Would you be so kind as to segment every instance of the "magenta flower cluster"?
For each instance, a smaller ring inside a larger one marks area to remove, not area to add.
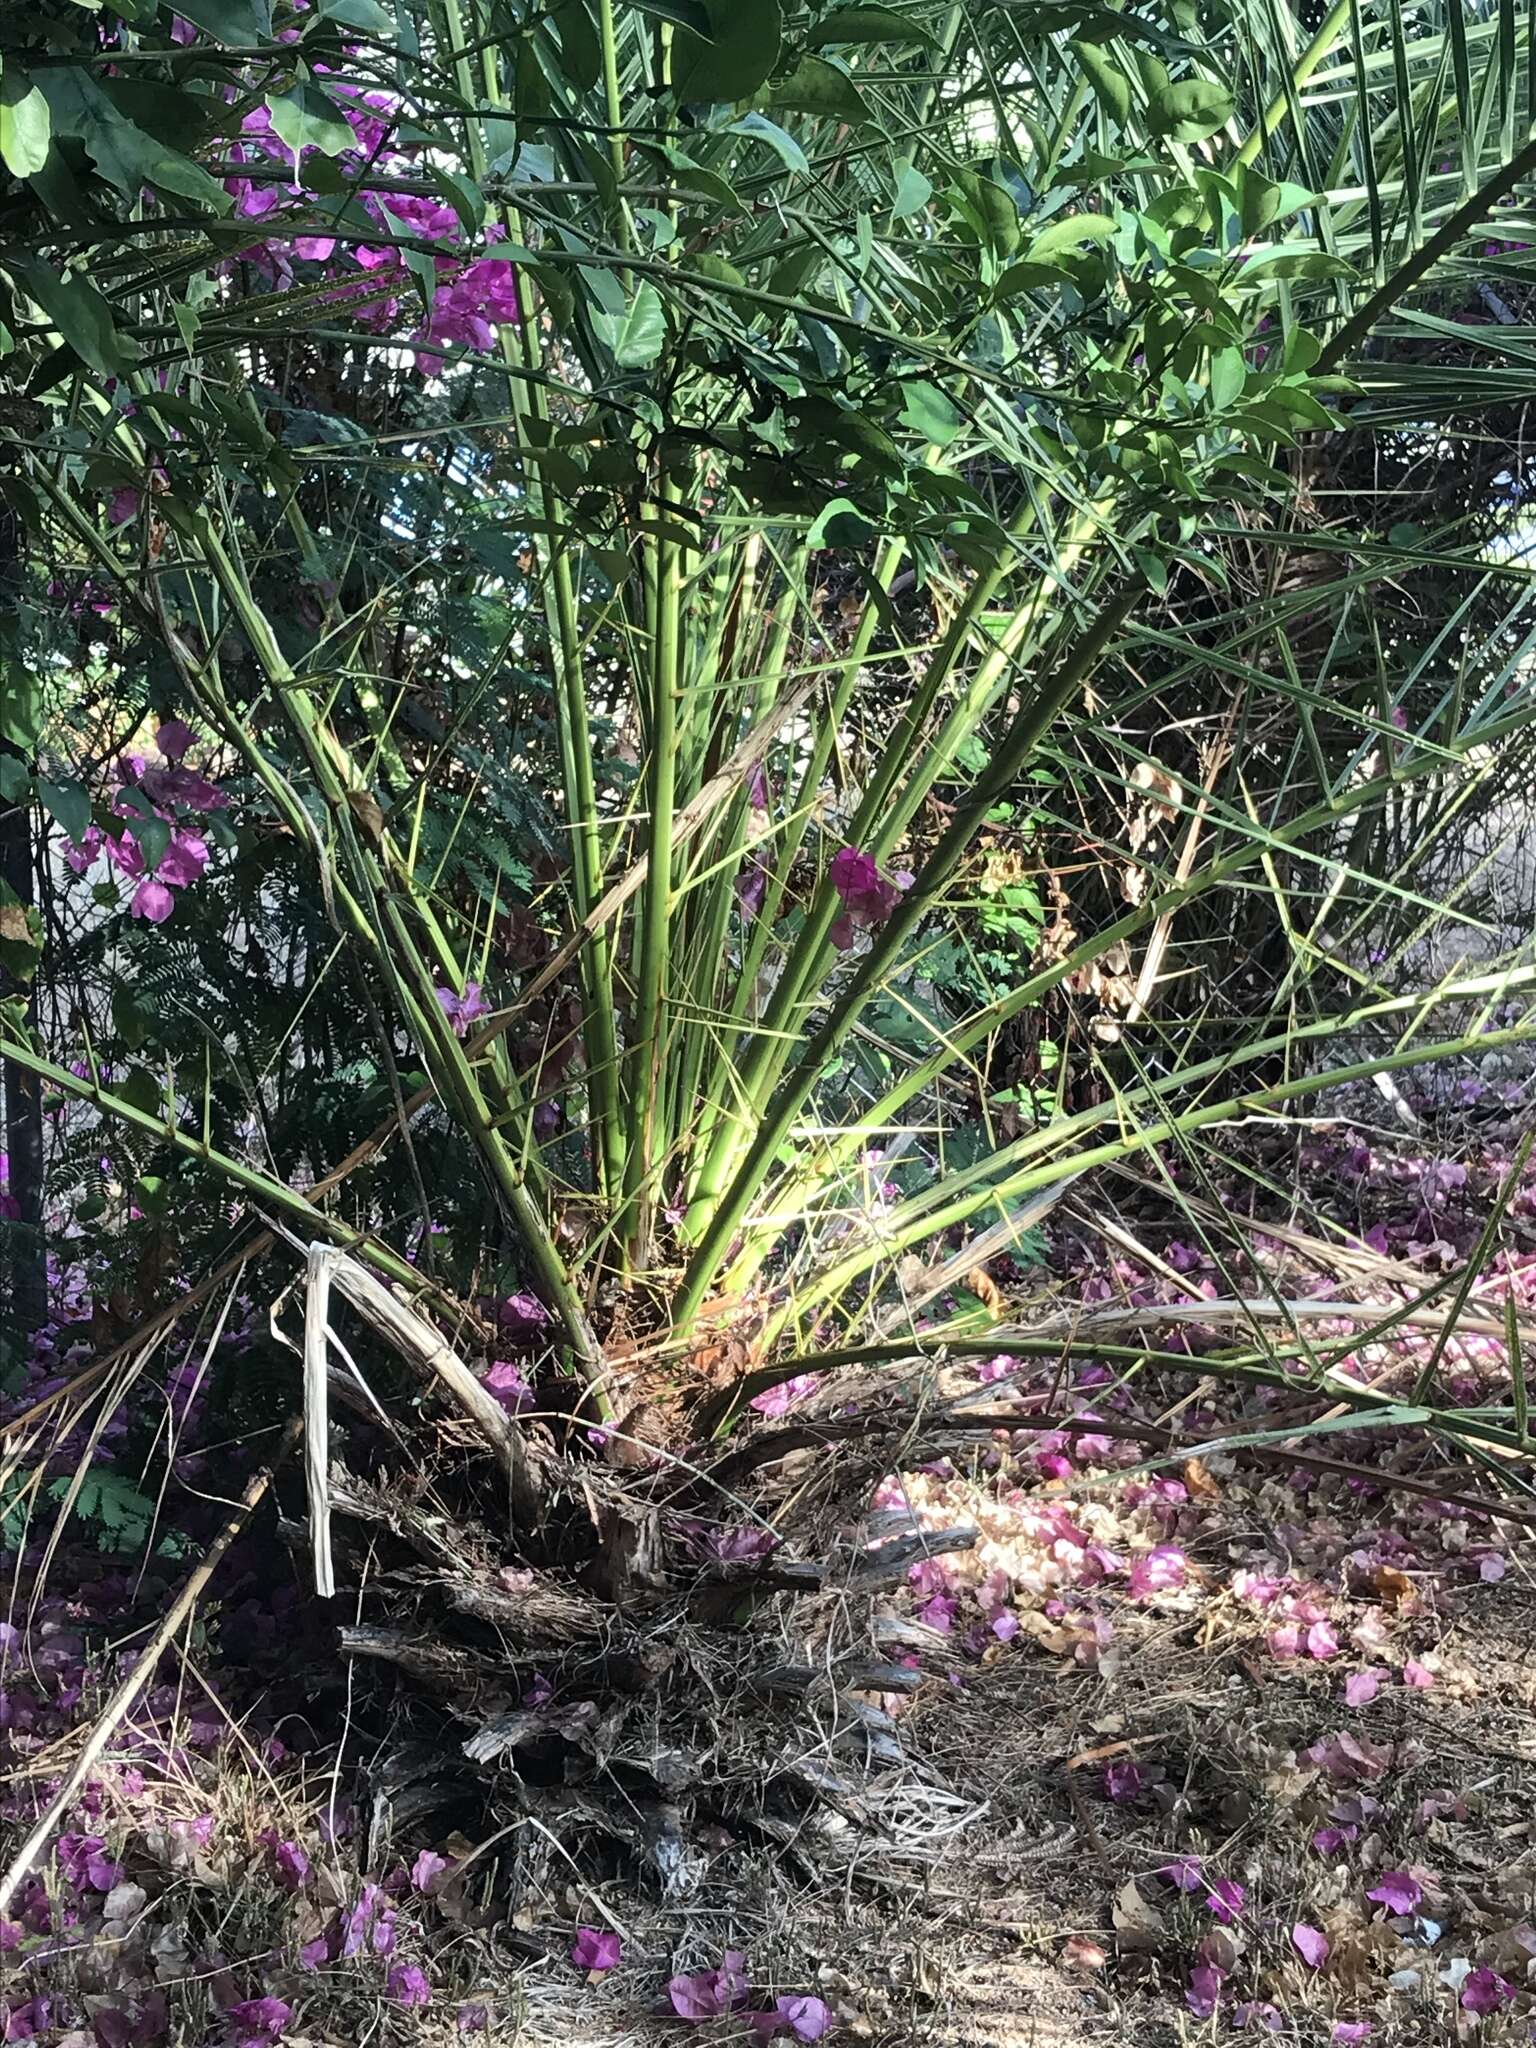
[[[832,944],[842,951],[852,947],[857,931],[884,922],[914,878],[905,872],[889,879],[882,874],[874,857],[852,846],[844,846],[833,859],[829,871],[830,880],[844,907],[831,929]]]
[[[495,254],[474,255],[464,248],[465,224],[454,207],[436,198],[367,188],[369,176],[398,181],[415,170],[418,145],[392,142],[401,114],[392,96],[328,76],[325,91],[351,128],[357,144],[338,159],[343,176],[363,182],[357,203],[380,230],[377,242],[352,243],[327,233],[282,232],[293,216],[288,201],[302,197],[303,165],[311,150],[292,151],[276,132],[269,109],[260,105],[246,114],[231,156],[243,168],[225,180],[239,217],[262,225],[264,239],[240,260],[257,265],[278,290],[292,282],[294,261],[328,265],[346,259],[338,294],[362,324],[379,334],[396,332],[406,306],[421,303],[401,237],[417,250],[428,243],[433,275],[425,315],[408,331],[423,375],[440,369],[449,346],[485,353],[494,347],[499,329],[520,322],[523,311],[515,265]],[[503,231],[492,223],[484,229],[484,242],[494,244]]]
[[[135,884],[129,915],[159,926],[174,913],[178,892],[200,880],[209,859],[209,843],[199,826],[208,813],[228,808],[229,800],[212,781],[186,766],[184,757],[197,738],[181,720],[161,721],[155,741],[164,765],[153,765],[140,755],[123,755],[118,764],[120,787],[111,805],[112,818],[122,821],[115,829],[88,824],[81,839],[67,846],[64,857],[76,874],[84,874],[103,852],[112,868]],[[154,817],[169,833],[157,860],[146,854],[144,825]]]

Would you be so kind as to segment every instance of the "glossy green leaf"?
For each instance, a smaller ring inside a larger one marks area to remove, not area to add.
[[[107,376],[121,375],[138,355],[137,345],[117,331],[110,302],[81,272],[62,273],[49,263],[36,263],[25,266],[20,272],[26,288],[56,328],[64,342],[87,367]]]
[[[51,122],[48,101],[26,73],[10,68],[0,80],[0,158],[15,178],[28,178],[42,168],[50,146]]]
[[[71,840],[78,845],[83,841],[90,822],[91,807],[89,795],[81,785],[39,780],[38,791],[43,803]]]
[[[220,42],[233,46],[250,46],[270,42],[272,34],[272,15],[271,0],[184,0],[176,0],[175,11]]]
[[[54,132],[78,138],[102,175],[124,199],[134,200],[147,184],[174,193],[216,213],[228,212],[231,202],[221,185],[189,157],[137,124],[90,73],[78,67],[65,66],[38,74],[37,82],[48,100]],[[154,94],[159,104],[164,107],[164,91]],[[195,107],[188,125],[195,125]]]
[[[1213,134],[1231,118],[1234,107],[1233,95],[1224,87],[1207,79],[1188,79],[1162,86],[1152,93],[1149,104],[1149,118],[1153,131],[1179,142],[1199,141]]]
[[[712,41],[681,28],[674,35],[671,60],[671,82],[678,99],[690,102],[735,102],[749,97],[767,80],[779,61],[782,44],[781,0],[752,0],[749,6],[738,0],[705,0]]]
[[[1027,261],[1033,264],[1047,264],[1065,255],[1075,253],[1093,244],[1103,244],[1112,240],[1116,232],[1116,222],[1102,214],[1082,212],[1050,221],[1027,244]]]
[[[607,347],[617,367],[621,369],[642,369],[651,367],[660,355],[666,339],[666,323],[661,299],[653,284],[643,281],[638,285],[633,299],[622,313],[595,313],[592,317],[593,328]]]
[[[728,132],[751,136],[763,141],[773,148],[790,170],[809,175],[810,165],[802,146],[782,128],[762,114],[754,112],[743,116],[731,124]]]
[[[1100,105],[1116,124],[1123,127],[1130,122],[1132,99],[1131,83],[1125,74],[1094,44],[1078,40],[1071,47]]]
[[[873,5],[852,5],[837,10],[811,29],[806,39],[806,47],[813,50],[828,46],[892,42],[919,43],[938,48],[938,38],[922,23],[889,7]]]
[[[870,118],[868,107],[847,73],[828,60],[807,54],[800,59],[793,73],[774,85],[769,95],[769,105],[836,119],[852,124],[867,122]]]
[[[286,93],[273,95],[267,101],[273,130],[296,158],[301,150],[312,146],[333,157],[356,146],[356,138],[334,102],[316,86],[305,83]]]
[[[902,160],[895,167],[895,195],[891,209],[893,219],[904,219],[921,212],[928,204],[932,196],[933,187],[929,179],[908,160]]]
[[[930,381],[921,379],[902,382],[903,400],[900,418],[928,441],[939,446],[947,446],[958,434],[963,424],[963,416],[944,391]]]

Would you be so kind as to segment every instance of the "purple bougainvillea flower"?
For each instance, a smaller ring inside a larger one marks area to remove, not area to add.
[[[306,1853],[298,1843],[288,1840],[280,1840],[273,1843],[272,1858],[278,1880],[284,1889],[294,1893],[300,1890],[309,1873],[310,1863]]]
[[[1197,2019],[1203,2019],[1211,2017],[1221,1997],[1227,1973],[1213,1964],[1203,1963],[1195,1966],[1191,1973],[1186,1995],[1186,2004]]]
[[[893,879],[883,877],[873,856],[847,845],[834,856],[827,873],[845,909],[830,930],[831,942],[840,950],[847,950],[853,943],[856,929],[874,925],[887,918],[912,880],[911,875],[899,875]]]
[[[175,765],[179,764],[187,752],[196,742],[197,737],[189,726],[179,718],[162,720],[157,728],[155,737],[158,750],[165,759]]]
[[[1340,2048],[1347,2048],[1347,2044],[1356,2044],[1367,2040],[1373,2032],[1372,2024],[1364,2021],[1342,2021],[1335,2023],[1330,2037],[1333,2043],[1340,2044]]]
[[[1483,2016],[1494,2014],[1515,1997],[1515,1986],[1489,1967],[1483,1966],[1470,1972],[1463,1983],[1460,2002],[1464,2010]]]
[[[1405,1685],[1417,1689],[1429,1689],[1437,1683],[1435,1673],[1417,1659],[1411,1657],[1406,1659],[1402,1668],[1402,1674]]]
[[[529,1334],[547,1325],[550,1320],[550,1313],[538,1299],[525,1291],[508,1295],[497,1307],[497,1318],[503,1328],[517,1335]]]
[[[1330,1944],[1321,1930],[1304,1923],[1297,1923],[1291,1930],[1291,1941],[1300,1956],[1313,1969],[1320,1969],[1327,1960],[1330,1952]]]
[[[746,1999],[748,1987],[745,1966],[745,1956],[742,1952],[726,1951],[719,1969],[675,1976],[667,1984],[667,1996],[674,2012],[680,2019],[699,2020],[714,2018],[737,2009]]]
[[[1144,1775],[1139,1765],[1133,1761],[1122,1760],[1107,1765],[1104,1777],[1105,1795],[1113,1802],[1119,1804],[1131,1804],[1139,1797],[1144,1787]]]
[[[570,1952],[571,1960],[578,1968],[589,1971],[606,1971],[616,1968],[622,1960],[622,1945],[620,1937],[615,1933],[590,1927],[579,1927]]]
[[[422,1969],[414,1964],[401,1964],[390,1970],[387,1981],[388,1994],[395,2003],[409,2007],[423,2007],[431,2004],[432,1994],[430,1984]]]
[[[207,864],[209,853],[207,842],[201,835],[179,828],[173,835],[158,865],[157,874],[161,881],[173,888],[189,887],[200,878]]]
[[[125,523],[134,517],[138,509],[141,497],[139,489],[133,486],[121,486],[110,492],[107,501],[107,516],[109,525],[116,527]]]
[[[1346,1704],[1352,1707],[1359,1707],[1370,1703],[1378,1694],[1383,1673],[1378,1669],[1370,1668],[1350,1675],[1346,1682],[1344,1693]]]
[[[104,1840],[97,1837],[68,1832],[58,1840],[56,1854],[60,1867],[77,1889],[90,1889],[106,1893],[111,1891],[121,1879],[121,1867],[106,1853]]]
[[[1204,1886],[1202,1858],[1191,1855],[1180,1855],[1157,1872],[1159,1876],[1185,1893],[1203,1890]]]
[[[474,1022],[490,1013],[491,1005],[485,998],[478,982],[467,982],[462,997],[448,986],[438,986],[435,991],[440,1006],[457,1036],[464,1037]]]
[[[811,2042],[821,2039],[832,2025],[832,2016],[824,2001],[812,1996],[792,1997],[778,1998],[773,2010],[752,2014],[749,2018],[751,2027],[764,2040],[787,2033],[802,2041]]]
[[[1306,1639],[1308,1654],[1316,1660],[1325,1660],[1336,1656],[1339,1651],[1339,1644],[1333,1627],[1325,1619],[1312,1624],[1308,1630]]]
[[[1208,1910],[1222,1925],[1230,1925],[1241,1911],[1246,1898],[1246,1888],[1236,1881],[1228,1878],[1220,1878],[1210,1884],[1207,1899]]]
[[[496,1359],[483,1375],[483,1384],[509,1413],[517,1413],[532,1405],[534,1397],[530,1383],[513,1363]]]
[[[349,1959],[370,1949],[381,1956],[391,1953],[395,1944],[395,1915],[380,1887],[372,1883],[366,1883],[356,1905],[344,1916],[341,1955]]]
[[[274,1996],[265,1996],[236,2003],[227,2009],[226,2018],[236,2027],[238,2048],[264,2048],[264,2044],[280,2039],[292,2017],[293,2008],[285,2001]]]
[[[454,1869],[454,1860],[424,1848],[416,1857],[411,1867],[411,1882],[417,1891],[430,1895],[441,1888],[437,1881],[443,1873]]]
[[[490,2009],[484,2002],[467,2002],[459,2007],[456,2017],[456,2028],[461,2033],[488,2032],[490,2021]]]
[[[157,926],[167,921],[175,909],[175,898],[171,889],[154,876],[145,876],[137,885],[130,903],[131,917],[143,919]]]
[[[1286,2023],[1284,2016],[1273,2004],[1265,2001],[1248,2001],[1235,2008],[1232,2015],[1232,2023],[1235,2029],[1242,2031],[1265,2031],[1277,2034],[1285,2029]]]
[[[1406,1871],[1385,1871],[1376,1886],[1367,1892],[1367,1898],[1385,1907],[1389,1913],[1396,1915],[1412,1914],[1423,1900],[1422,1886]]]
[[[1157,1593],[1178,1588],[1184,1584],[1187,1574],[1187,1560],[1183,1551],[1175,1545],[1162,1545],[1136,1559],[1130,1570],[1128,1585],[1132,1598],[1145,1599]]]

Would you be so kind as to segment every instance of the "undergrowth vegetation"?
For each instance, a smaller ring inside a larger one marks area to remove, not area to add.
[[[739,1850],[708,1931],[642,1942],[669,2020],[802,2038],[874,2020],[804,1928],[747,1953],[786,1863],[818,1897],[937,1867],[982,1807],[908,1740],[951,1688],[1031,1644],[1105,1684],[1120,1666],[1117,1614],[1171,1614],[1212,1572],[1201,1514],[1291,1482],[1410,1516],[1368,1559],[1311,1532],[1305,1569],[1234,1535],[1278,1661],[1362,1651],[1353,1707],[1434,1652],[1341,1612],[1370,1572],[1414,1572],[1437,1516],[1490,1585],[1527,1510],[1529,878],[1536,699],[1525,531],[1532,43],[1512,9],[1045,5],[684,0],[215,0],[91,10],[51,0],[0,27],[0,1048],[6,1080],[0,1537],[14,1565],[6,1742],[22,1763],[0,1925],[35,1977],[6,2034],[272,2041],[301,2027],[388,2030],[453,1987],[475,2027],[572,2029],[513,2009],[506,1952],[549,1957],[544,1909],[573,1917],[571,1966],[613,1991],[628,1895],[680,1911]],[[313,1711],[231,1621],[228,1586],[281,1560]],[[1180,1992],[1195,2019],[1281,2009],[1227,1933]],[[1494,2019],[1525,1981],[1469,1947],[1454,2009]],[[66,1946],[120,1956],[119,1980],[42,1982]],[[250,1732],[200,1668],[199,1627],[251,1706]],[[1292,1950],[1320,1973],[1344,1920],[1298,1923]],[[1199,1895],[1208,1849],[1183,1841],[1169,1883]],[[1118,1761],[1129,1806],[1162,1781]],[[1016,1561],[984,1518],[1022,1515]]]

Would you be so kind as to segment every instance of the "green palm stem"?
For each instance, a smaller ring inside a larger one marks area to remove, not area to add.
[[[528,1181],[528,1162],[508,1147],[502,1127],[509,1122],[526,1131],[527,1110],[501,1044],[493,1049],[491,1069],[497,1099],[489,1103],[435,996],[434,970],[446,972],[462,987],[458,958],[381,825],[375,836],[377,856],[389,878],[373,874],[353,827],[353,798],[363,795],[350,757],[335,735],[318,721],[304,684],[287,663],[266,619],[205,515],[193,519],[206,561],[286,713],[353,859],[353,872],[373,901],[359,908],[389,942],[389,971],[412,985],[407,1020],[430,1068],[457,1107],[466,1133],[482,1157],[529,1256],[538,1281],[554,1307],[579,1368],[593,1382],[602,1368],[601,1353],[583,1306]],[[435,967],[422,956],[399,905],[407,900],[433,951]]]
[[[1060,546],[1059,559],[1039,577],[999,638],[990,642],[973,678],[933,738],[924,745],[924,729],[944,685],[970,643],[971,635],[1007,572],[1008,558],[1003,554],[972,587],[870,781],[850,828],[851,842],[883,859],[995,696],[1048,605],[1101,534],[1107,505],[1101,500],[1079,512]],[[699,1218],[689,1217],[696,1238],[711,1226],[715,1202],[753,1143],[754,1110],[770,1098],[792,1056],[806,1006],[831,966],[831,932],[842,907],[829,879],[824,878],[763,1020],[763,1031],[743,1060],[738,1099],[745,1107],[722,1118],[707,1167],[698,1177]],[[1033,499],[1022,507],[1011,529],[1016,538],[1037,517]]]
[[[834,888],[824,879],[781,974],[767,1012],[740,1060],[731,1104],[721,1100],[716,1107],[717,1126],[697,1176],[688,1219],[688,1235],[697,1243],[711,1225],[717,1204],[744,1148],[751,1140],[758,1105],[767,1099],[787,1056],[781,1048],[782,1035],[796,1028],[802,989],[822,951],[841,907]],[[855,844],[865,823],[880,819],[909,760],[918,756],[926,722],[949,676],[969,646],[973,626],[1002,583],[1010,565],[1007,553],[1002,551],[970,587],[875,770],[850,830]],[[1018,533],[1030,514],[1026,506],[1017,517],[1012,531]],[[857,679],[857,665],[850,662],[846,682],[850,691]],[[829,719],[831,745],[836,725]]]
[[[1233,158],[1234,166],[1255,163],[1270,137],[1282,124],[1301,90],[1312,77],[1341,36],[1351,13],[1352,0],[1335,0],[1309,45],[1289,68],[1288,85],[1274,96]],[[1452,0],[1458,6],[1461,0]]]
[[[815,812],[814,797],[821,787],[880,619],[877,606],[867,601],[848,650],[830,670],[832,685],[828,706],[817,722],[815,738],[791,808],[791,820],[778,842],[763,901],[745,945],[730,1004],[717,1037],[715,1056],[701,1091],[692,1151],[696,1162],[705,1160],[728,1103],[740,1114],[749,1110],[743,1082],[734,1063],[738,1039],[749,1023],[758,983],[788,887],[788,880]],[[807,556],[802,549],[785,565],[783,590],[775,610],[772,643],[766,666],[769,673],[782,674],[799,607],[798,584]],[[882,596],[887,595],[907,550],[904,540],[890,540],[881,544],[872,577]],[[696,1178],[689,1191],[689,1214],[699,1191]]]
[[[654,538],[653,648],[649,681],[647,871],[642,893],[637,952],[633,967],[636,998],[636,1035],[627,1055],[628,1136],[621,1229],[631,1268],[644,1268],[651,1256],[653,1214],[662,1158],[670,1149],[658,1113],[667,1030],[666,981],[674,876],[672,832],[676,799],[680,661],[682,563],[680,542],[664,531]],[[677,494],[662,456],[656,501],[658,522],[665,526]]]
[[[597,25],[601,51],[602,77],[607,125],[610,131],[607,140],[610,160],[616,187],[622,186],[625,170],[625,139],[621,131],[623,117],[618,68],[618,49],[613,0],[597,0]],[[619,198],[620,215],[619,232],[622,240],[628,241],[628,222],[623,210],[623,200]]]
[[[789,1136],[800,1109],[856,1021],[867,998],[898,959],[907,940],[953,872],[988,813],[1032,757],[1040,741],[1103,654],[1140,597],[1140,585],[1120,586],[1102,605],[1097,616],[1019,710],[913,884],[894,909],[795,1066],[770,1101],[733,1182],[720,1199],[695,1250],[674,1306],[674,1324],[686,1334],[709,1290],[762,1182]]]
[[[515,352],[526,375],[509,374],[508,388],[531,514],[529,535],[555,677],[562,787],[570,829],[574,905],[578,924],[585,919],[602,895],[604,863],[573,564],[575,539],[558,498],[545,493],[538,457],[549,427],[542,372],[543,360],[531,280],[520,274],[517,287],[523,314],[515,343],[503,328],[497,338],[510,370]],[[594,1171],[599,1190],[615,1197],[622,1181],[623,1137],[612,936],[605,930],[595,933],[582,955],[583,1031]],[[473,79],[459,0],[442,0],[459,88],[467,106],[474,103]],[[481,52],[482,84],[488,106],[506,107],[496,49],[488,42]],[[482,184],[486,174],[484,137],[478,120],[466,118],[465,133],[473,173]],[[501,206],[503,224],[515,242],[526,239],[521,216],[511,204]],[[539,535],[548,533],[542,575],[538,575]]]
[[[680,1166],[684,1166],[695,1145],[701,1083],[706,1057],[720,1038],[723,1020],[716,1014],[739,870],[733,851],[745,856],[751,809],[749,791],[743,787],[731,800],[716,833],[701,836],[692,846],[677,890],[689,915],[688,940],[677,952],[675,976],[694,1014],[689,1027],[681,1033],[681,1053],[672,1063],[676,1078],[670,1125],[677,1135]],[[752,600],[757,590],[762,538],[754,532],[748,539],[740,579],[735,583],[734,624],[729,639],[723,630],[711,664],[701,679],[700,698],[719,675],[720,655],[734,656],[736,647],[757,656],[764,622],[752,615]],[[771,709],[785,681],[783,664],[789,637],[787,626],[781,635],[774,623],[774,644],[746,666],[756,673],[745,715],[750,727]],[[718,717],[700,783],[717,773],[739,723],[734,692],[722,695],[723,716]]]
[[[1487,1049],[1529,1042],[1536,1034],[1535,1025],[1469,1033],[1234,1094],[1189,1110],[1164,1116],[1133,1131],[1045,1162],[1026,1164],[980,1187],[969,1185],[975,1174],[959,1174],[912,1202],[901,1204],[882,1220],[880,1242],[862,1246],[818,1276],[814,1287],[768,1317],[759,1341],[766,1347],[780,1339],[788,1325],[850,1288],[873,1267],[994,1207],[1000,1210],[1022,1196],[1101,1165],[1116,1165],[1142,1152],[1238,1116],[1275,1108],[1349,1083]],[[1328,1019],[1318,1025],[1294,1028],[1248,1048],[1251,1057],[1293,1049],[1299,1039],[1337,1034],[1340,1020]],[[1171,1086],[1183,1086],[1199,1072],[1219,1072],[1233,1064],[1229,1054],[1145,1092],[1155,1101]],[[1096,1123],[1119,1119],[1125,1113],[1123,1102],[1081,1114]],[[1067,1138],[1080,1119],[1074,1118],[1041,1136]],[[989,1170],[1018,1152],[1012,1146],[985,1162]]]

